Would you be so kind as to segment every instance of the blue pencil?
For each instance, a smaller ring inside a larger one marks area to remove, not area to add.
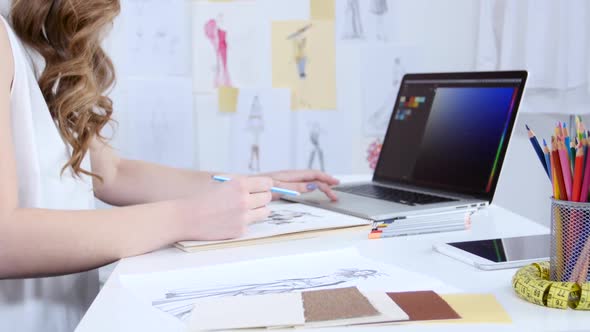
[[[545,139],[543,139],[543,146],[544,144],[543,150],[545,158],[545,162],[546,162],[549,178],[552,182],[552,172],[550,158],[550,151],[548,147]]]
[[[538,141],[533,132],[529,127],[528,125],[525,125],[526,129],[527,129],[529,138],[534,149],[545,171],[549,177],[550,179],[550,174],[548,170],[545,158],[545,156],[540,146]]]
[[[272,192],[284,195],[297,196],[301,195],[299,192],[287,189],[281,188],[273,187],[272,186],[271,191]],[[230,178],[219,176],[213,176],[213,180],[221,182],[226,182],[231,180]]]

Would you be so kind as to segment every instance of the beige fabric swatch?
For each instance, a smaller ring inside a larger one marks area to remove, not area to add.
[[[221,330],[234,329],[246,329],[270,327],[291,327],[303,325],[305,322],[302,298],[300,293],[287,293],[283,294],[272,294],[253,296],[243,296],[216,298],[201,299],[196,302],[189,322],[189,331]]]
[[[306,322],[317,322],[364,317],[380,315],[379,313],[362,293],[355,287],[342,288],[303,292],[302,294],[305,312],[305,318]]]

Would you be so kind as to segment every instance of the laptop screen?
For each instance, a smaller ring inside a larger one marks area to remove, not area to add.
[[[392,181],[471,195],[491,201],[502,165],[526,80],[526,72],[490,72],[486,73],[422,74],[410,74],[405,76],[400,89],[375,173],[374,181]]]

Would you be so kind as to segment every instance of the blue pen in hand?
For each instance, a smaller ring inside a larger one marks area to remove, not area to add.
[[[279,194],[293,196],[297,196],[301,195],[299,192],[282,188],[272,187],[271,192]],[[213,180],[221,182],[226,182],[231,180],[232,179],[226,177],[220,176],[213,176]]]

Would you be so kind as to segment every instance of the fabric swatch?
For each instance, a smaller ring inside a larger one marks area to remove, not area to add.
[[[447,320],[445,319],[457,319],[461,317],[446,301],[433,291],[417,291],[414,292],[387,293],[388,296],[408,314],[410,321]]]
[[[207,298],[201,299],[196,302],[190,319],[189,326],[190,331],[216,330],[261,328],[270,327],[291,327],[303,325],[305,322],[302,297],[300,293],[284,293],[282,294],[272,294],[252,296],[241,296],[217,298]]]
[[[448,294],[440,296],[463,318],[456,321],[449,321],[449,323],[504,323],[508,324],[512,322],[511,318],[493,294]]]
[[[355,287],[323,290],[303,292],[302,295],[306,322],[317,322],[338,320],[362,317],[378,316],[380,314],[364,295]]]

